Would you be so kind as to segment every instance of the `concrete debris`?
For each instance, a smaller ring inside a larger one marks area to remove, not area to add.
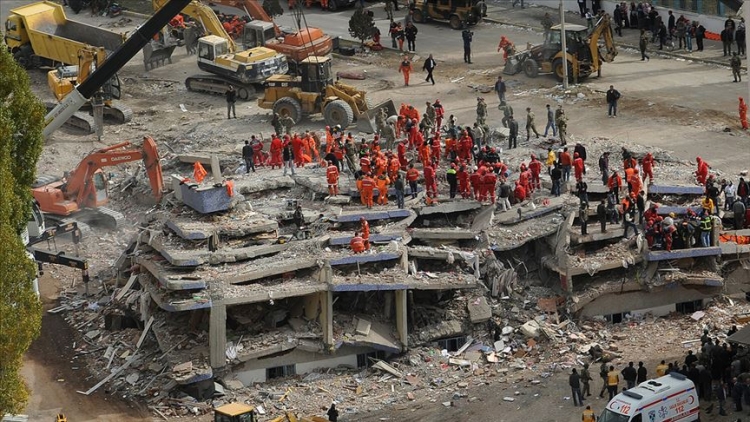
[[[487,322],[492,316],[492,310],[485,297],[481,296],[469,301],[467,305],[470,319],[473,324]]]

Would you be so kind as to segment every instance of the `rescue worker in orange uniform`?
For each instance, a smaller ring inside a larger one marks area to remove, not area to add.
[[[483,176],[482,182],[484,186],[485,195],[489,195],[492,204],[495,204],[496,199],[495,196],[496,185],[497,181],[497,177],[494,172],[490,171]]]
[[[396,176],[397,176],[401,166],[400,167],[400,162],[398,158],[389,153],[391,156],[389,160],[388,169],[388,175],[391,180],[395,180]]]
[[[413,164],[411,164],[406,174],[406,178],[409,184],[411,191],[412,199],[415,199],[417,196],[418,187],[419,171],[415,169]]]
[[[400,167],[405,167],[409,164],[406,158],[407,144],[407,140],[403,140],[398,144],[397,149],[397,157],[399,161]]]
[[[403,59],[400,64],[399,68],[399,72],[403,74],[403,75],[405,86],[409,86],[409,80],[410,74],[412,70],[412,66],[408,56],[404,56]]]
[[[273,170],[277,165],[280,169],[282,166],[282,156],[283,144],[280,138],[274,135],[270,144],[271,160],[270,165]]]
[[[585,165],[583,160],[577,152],[574,155],[573,165],[575,178],[577,182],[583,181],[582,180],[582,179],[584,171],[584,165]]]
[[[355,183],[358,191],[360,195],[360,200],[362,205],[366,206],[367,204],[363,191],[363,187],[364,173],[357,178],[357,179]]]
[[[502,51],[503,53],[503,58],[506,62],[507,61],[509,48],[507,48],[512,46],[512,42],[505,37],[506,36],[501,36],[501,37],[497,50],[498,52]]]
[[[516,180],[516,185],[514,191],[514,196],[516,200],[517,203],[523,202],[526,198],[526,191],[524,187],[517,181]]]
[[[467,163],[471,161],[472,150],[473,144],[472,140],[467,131],[463,131],[462,136],[459,142],[459,158]]]
[[[473,196],[475,200],[479,200],[480,194],[480,189],[481,175],[477,169],[475,168],[469,177],[470,184],[472,188],[473,192]]]
[[[433,165],[426,165],[423,170],[423,177],[424,175],[426,193],[428,198],[437,198],[437,183],[435,169]]]
[[[303,156],[302,151],[303,153],[303,143],[301,139],[296,132],[291,139],[292,146],[294,157],[294,161],[297,168],[304,166]]]
[[[370,228],[369,223],[364,217],[360,217],[361,231],[361,235],[364,242],[364,246],[365,250],[369,250],[370,248],[369,238],[370,236]]]
[[[704,161],[701,157],[697,157],[696,160],[698,168],[696,172],[695,172],[698,184],[705,185],[707,180],[709,171],[709,167],[708,163]]]
[[[439,133],[436,133],[431,142],[431,157],[439,167],[441,152],[441,141]]]
[[[360,158],[360,168],[362,172],[366,174],[371,172],[371,162],[369,157],[365,156],[364,156]]]
[[[487,172],[485,167],[481,167],[479,170],[479,174],[478,187],[479,193],[476,199],[480,202],[484,202],[487,198],[487,194],[486,185],[484,180],[486,176]]]
[[[641,161],[641,168],[643,172],[643,181],[645,182],[646,178],[649,177],[649,183],[652,184],[653,182],[653,166],[655,161],[650,151]]]
[[[361,195],[363,195],[367,208],[372,208],[373,204],[373,194],[375,187],[375,182],[371,175],[368,173],[363,176],[362,182],[362,186]]]
[[[519,177],[518,181],[523,188],[524,188],[526,192],[530,192],[533,190],[530,182],[531,174],[526,167],[525,163],[522,163],[519,169]]]
[[[350,246],[351,250],[355,253],[362,253],[365,251],[365,247],[363,238],[358,234],[360,233],[355,232],[354,235],[350,241]]]
[[[531,161],[528,167],[531,174],[531,184],[533,189],[541,189],[540,175],[542,167],[542,163],[538,160],[535,154],[531,154]]]
[[[431,161],[430,162],[431,150],[431,146],[426,143],[425,143],[420,147],[419,151],[420,155],[420,159],[424,167],[429,165]]]
[[[616,171],[609,177],[607,185],[611,194],[612,192],[615,197],[615,201],[619,203],[620,202],[619,195],[620,188],[622,187],[622,179]]]
[[[376,186],[379,192],[378,201],[377,201],[379,205],[388,205],[388,187],[390,184],[390,179],[384,174],[382,174],[377,177],[376,182]]]
[[[329,161],[326,171],[326,175],[327,179],[329,195],[334,196],[339,194],[338,182],[339,180],[339,172],[338,167],[333,164],[333,162]]]

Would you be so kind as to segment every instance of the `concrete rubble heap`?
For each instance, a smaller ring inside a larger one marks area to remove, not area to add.
[[[97,299],[67,290],[56,309],[83,335],[79,351],[87,360],[95,382],[89,394],[100,387],[144,402],[162,416],[201,414],[224,402],[243,401],[255,406],[262,415],[275,416],[286,410],[315,415],[334,399],[346,413],[371,411],[393,405],[400,409],[419,396],[446,403],[466,397],[467,386],[521,379],[537,384],[555,372],[582,362],[593,348],[616,358],[619,343],[631,340],[630,328],[607,325],[624,319],[639,324],[662,324],[652,317],[700,307],[721,293],[740,293],[745,279],[736,272],[750,251],[735,249],[725,255],[652,260],[641,236],[622,239],[622,234],[597,238],[598,222],[589,222],[589,236],[581,236],[572,181],[561,196],[548,198],[548,187],[506,213],[476,201],[441,198],[436,205],[423,205],[422,196],[408,200],[405,211],[392,206],[362,208],[353,180],[339,179],[345,201],[323,200],[327,189],[324,170],[312,165],[282,178],[281,171],[264,169],[236,181],[231,210],[204,215],[179,201],[179,194],[167,198],[161,206],[141,218],[141,228],[115,266],[116,277],[103,283]],[[692,187],[691,165],[675,163],[665,151],[653,154],[665,165],[657,167],[657,179]],[[371,223],[371,251],[354,255],[347,245],[362,216]],[[699,204],[699,194],[652,194],[648,198],[666,206],[684,207]],[[598,172],[588,165],[589,199],[594,208],[604,194]],[[588,147],[590,163],[604,151],[619,152],[618,142],[594,138]],[[729,323],[731,311],[709,310],[700,322],[723,326]],[[303,207],[306,230],[298,231],[291,220],[297,203]],[[514,151],[503,157],[513,170],[529,156],[526,148],[523,156]],[[545,144],[531,146],[538,156]],[[646,149],[632,147],[637,157]]]

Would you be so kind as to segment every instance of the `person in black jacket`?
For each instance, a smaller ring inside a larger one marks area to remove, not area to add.
[[[647,370],[644,365],[643,362],[639,362],[639,366],[637,370],[637,376],[636,383],[639,384],[646,381],[647,379]]]
[[[427,76],[424,82],[432,82],[432,85],[435,85],[434,77],[433,76],[433,72],[437,65],[431,53],[425,61],[423,65],[423,70],[427,72]]]
[[[617,117],[617,103],[620,97],[620,92],[614,89],[612,84],[609,89],[606,93],[606,99],[608,106],[608,115],[611,117]]]
[[[732,54],[732,44],[734,40],[734,34],[732,30],[727,26],[721,33],[720,35],[723,46],[723,52],[725,57]]]
[[[464,52],[464,62],[470,64],[471,64],[471,45],[473,38],[473,32],[468,29],[464,29],[462,32],[462,36]]]
[[[628,366],[621,371],[623,378],[627,384],[627,389],[635,388],[637,377],[637,372],[634,366],[634,362],[629,362]]]
[[[225,94],[227,105],[227,119],[229,119],[233,116],[236,120],[236,111],[235,107],[237,95],[233,85],[229,85],[229,87]],[[231,111],[232,116],[229,115]]]
[[[418,30],[410,21],[406,26],[404,32],[407,42],[407,51],[411,52],[415,52],[416,50],[415,42],[417,33],[418,33]]]
[[[703,51],[704,47],[703,42],[705,35],[706,30],[704,26],[700,24],[696,21],[694,21],[692,26],[695,26],[695,35],[697,47],[697,51]]]
[[[599,218],[601,226],[601,231],[602,233],[606,233],[607,212],[606,207],[605,200],[603,199],[597,207],[597,217]]]
[[[329,421],[333,422],[337,422],[339,414],[339,413],[335,406],[335,403],[332,403],[332,404],[329,409],[328,408],[327,414]]]
[[[458,181],[457,177],[456,164],[452,163],[450,168],[447,171],[446,175],[446,179],[449,185],[449,194],[451,199],[455,198],[457,191],[457,187]]]
[[[245,163],[246,169],[246,174],[250,172],[250,168],[255,173],[254,158],[254,153],[252,148],[249,144],[249,141],[246,140],[242,149],[242,153],[243,159]]]

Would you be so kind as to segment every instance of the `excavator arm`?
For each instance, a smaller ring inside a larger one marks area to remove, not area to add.
[[[222,23],[210,7],[201,3],[197,0],[193,0],[184,8],[179,12],[189,16],[193,19],[201,24],[207,34],[221,37],[227,40],[230,54],[238,51],[236,44],[232,38],[225,29]],[[166,4],[169,3],[169,0],[152,0],[152,6],[155,12],[159,10]]]
[[[618,53],[614,40],[610,17],[608,14],[604,14],[598,21],[596,26],[590,35],[589,47],[591,52],[592,60],[592,64],[597,70],[599,67],[600,60],[606,62],[612,62]],[[598,43],[600,38],[604,40],[604,45],[606,50],[604,54],[600,54],[599,46]]]
[[[156,199],[160,200],[163,194],[163,176],[155,141],[149,136],[144,138],[143,147],[139,150],[121,150],[132,145],[128,141],[98,150],[86,157],[70,175],[65,191],[68,198],[75,196],[75,202],[80,205],[86,205],[87,199],[95,196],[96,190],[94,174],[102,168],[128,162],[143,160],[153,194]]]

